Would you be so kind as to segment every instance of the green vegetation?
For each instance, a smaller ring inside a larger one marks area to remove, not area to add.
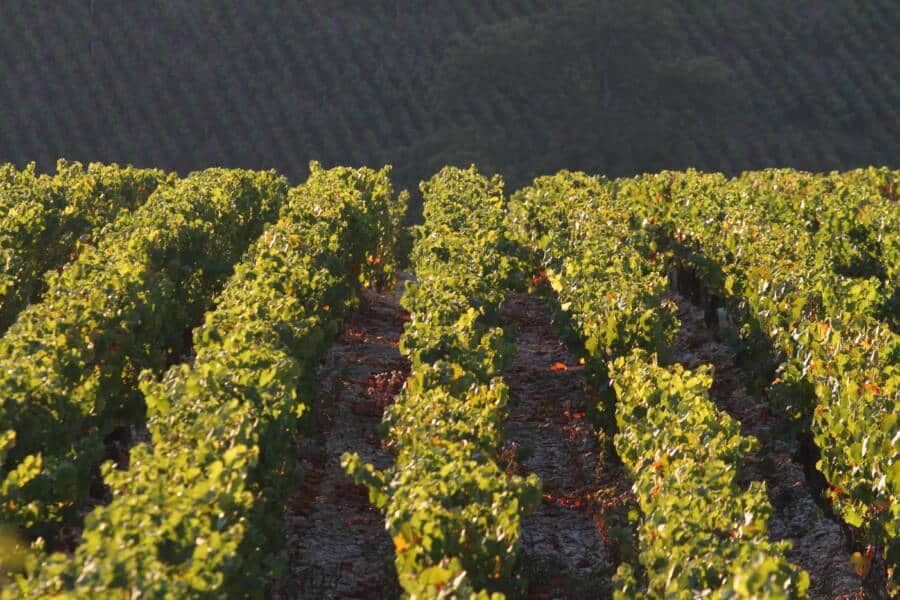
[[[419,281],[408,284],[402,302],[412,318],[401,339],[401,350],[410,357],[414,369],[401,396],[385,413],[384,424],[388,446],[397,454],[394,466],[387,471],[378,471],[355,455],[344,455],[344,466],[357,482],[367,485],[372,502],[386,514],[387,526],[395,544],[397,573],[405,592],[416,597],[459,596],[518,590],[516,567],[521,518],[538,503],[541,491],[536,477],[507,477],[496,461],[502,438],[508,391],[501,374],[514,349],[503,330],[496,326],[498,313],[512,275],[511,245],[504,228],[505,203],[502,178],[485,178],[473,169],[446,168],[423,184],[425,224],[419,228],[412,259]]]
[[[733,179],[695,173],[665,173],[624,182],[620,195],[637,217],[651,223],[670,241],[674,260],[693,271],[726,304],[741,326],[742,338],[758,359],[760,382],[767,388],[774,407],[795,421],[801,435],[811,435],[821,455],[817,467],[829,483],[828,497],[846,522],[861,529],[863,539],[880,545],[897,578],[900,553],[900,387],[897,289],[900,258],[900,214],[895,210],[900,173],[882,168],[821,176],[778,169],[749,174]]]
[[[756,445],[756,440],[741,436],[739,423],[716,408],[707,395],[713,381],[710,367],[691,372],[677,364],[669,369],[658,366],[639,350],[628,357],[619,357],[609,366],[618,399],[616,448],[621,458],[635,478],[637,494],[644,517],[640,525],[640,562],[648,570],[648,598],[712,592],[712,597],[767,598],[790,598],[803,596],[809,584],[809,576],[783,558],[790,546],[789,542],[770,543],[766,524],[771,511],[764,484],[755,481],[742,493],[735,480],[745,454]],[[642,595],[631,565],[624,564],[618,574],[618,598],[629,598]]]
[[[900,589],[900,350],[898,286],[900,275],[900,172],[878,167],[819,175],[786,169],[748,172],[734,178],[690,170],[616,179],[569,171],[539,178],[507,199],[501,176],[485,177],[475,168],[445,167],[422,185],[424,225],[414,227],[410,264],[415,273],[400,302],[411,315],[398,346],[413,367],[403,390],[385,411],[381,434],[395,462],[379,470],[354,453],[344,454],[341,466],[382,513],[394,545],[397,579],[413,597],[519,597],[528,589],[528,575],[518,563],[524,520],[541,500],[541,481],[507,472],[502,455],[509,388],[503,376],[516,350],[515,332],[504,328],[500,309],[508,294],[528,280],[551,296],[555,319],[588,372],[586,395],[599,402],[590,412],[607,453],[624,466],[635,499],[625,521],[604,524],[620,548],[615,579],[617,597],[799,598],[809,589],[809,575],[790,561],[791,542],[769,540],[772,506],[764,482],[740,483],[742,464],[759,443],[716,403],[710,365],[688,370],[676,362],[673,341],[679,325],[670,286],[681,277],[703,292],[718,317],[738,325],[727,341],[751,368],[754,390],[787,433],[813,446],[825,485],[822,496],[851,532],[847,560],[890,595]],[[9,234],[10,264],[32,264],[25,286],[41,292],[0,337],[0,580],[2,597],[154,595],[160,597],[264,596],[284,570],[281,511],[303,477],[291,449],[315,405],[323,356],[346,315],[358,308],[363,286],[396,280],[408,194],[394,192],[389,170],[311,167],[307,182],[293,189],[274,171],[210,169],[179,180],[160,171],[60,163],[55,177],[0,165],[0,181],[11,215],[36,214],[35,220],[10,220],[77,252],[56,251],[38,268],[42,238]],[[142,431],[118,457],[111,441],[122,429]]]
[[[95,244],[85,244],[76,260],[49,277],[44,300],[25,309],[0,340],[0,431],[14,433],[4,452],[0,490],[0,520],[23,527],[31,537],[56,538],[61,524],[72,521],[87,495],[92,473],[102,456],[103,441],[115,428],[141,422],[146,406],[137,385],[143,369],[158,373],[187,349],[184,332],[198,322],[241,254],[277,211],[287,191],[287,180],[272,173],[212,169],[160,188],[138,210],[123,214]]]
[[[615,451],[635,480],[634,490],[643,514],[639,528],[639,561],[648,581],[640,582],[633,565],[624,561],[616,576],[618,598],[706,595],[713,597],[801,597],[808,586],[808,576],[783,558],[790,544],[768,544],[766,521],[771,510],[764,488],[755,484],[743,495],[733,482],[742,458],[755,442],[740,435],[739,425],[716,408],[706,395],[712,383],[708,368],[694,375],[676,364],[671,371],[657,365],[646,351],[668,354],[668,346],[678,325],[672,303],[662,298],[668,288],[663,257],[643,223],[632,218],[632,208],[617,196],[617,184],[598,178],[565,172],[540,179],[514,197],[510,220],[526,248],[531,250],[558,296],[561,310],[571,315],[571,326],[584,345],[585,359],[602,385],[608,380],[615,390],[599,408],[608,434],[614,432]]]
[[[94,235],[102,235],[101,228],[115,219],[118,213],[138,208],[159,185],[171,179],[158,170],[144,170],[94,163],[85,168],[80,164],[59,160],[55,177],[37,174],[34,162],[20,173],[7,164],[0,175],[0,296],[0,334],[8,327],[25,304],[38,302],[46,284],[41,278],[49,269],[61,266],[78,254],[80,245],[90,244]]]
[[[370,264],[381,248],[393,248],[402,214],[385,171],[338,169],[324,171],[314,164],[309,182],[290,192],[277,220],[247,252],[194,337],[195,361],[171,368],[159,382],[145,381],[141,387],[147,401],[152,442],[133,449],[130,468],[122,472],[107,463],[103,476],[115,495],[111,503],[94,511],[87,520],[81,542],[73,555],[55,554],[45,559],[32,559],[28,575],[4,589],[4,597],[44,597],[62,592],[78,595],[124,595],[135,588],[157,597],[237,596],[260,595],[266,580],[278,570],[279,510],[290,491],[293,466],[288,454],[298,420],[306,411],[317,364],[347,311],[355,306],[360,284],[375,274]],[[273,180],[268,174],[259,174],[260,181]]]

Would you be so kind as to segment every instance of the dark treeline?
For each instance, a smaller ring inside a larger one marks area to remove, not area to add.
[[[443,165],[476,162],[483,171],[502,171],[512,188],[564,166],[617,176],[688,166],[728,172],[779,165],[814,170],[845,169],[866,164],[896,166],[900,142],[900,6],[892,1],[735,0],[731,2],[634,0],[467,0],[443,3],[418,0],[217,2],[161,0],[129,4],[104,0],[33,3],[19,0],[5,4],[0,32],[0,160],[51,168],[57,157],[158,166],[183,173],[210,165],[276,168],[298,181],[312,158],[328,164],[394,164],[398,184],[413,188]]]

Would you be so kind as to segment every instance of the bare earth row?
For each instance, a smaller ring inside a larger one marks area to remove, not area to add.
[[[543,503],[523,521],[520,569],[528,584],[529,599],[612,597],[612,577],[619,559],[619,540],[612,528],[631,501],[629,478],[614,458],[603,452],[590,417],[594,400],[583,368],[560,338],[551,321],[551,309],[545,300],[526,294],[511,294],[502,308],[505,324],[516,329],[517,356],[503,375],[510,388],[510,411],[502,459],[508,474],[537,474],[543,482]],[[314,417],[297,450],[305,476],[285,514],[285,534],[289,550],[289,574],[277,589],[280,598],[383,598],[400,596],[393,565],[394,549],[379,512],[369,503],[365,489],[355,486],[339,465],[342,453],[353,450],[380,469],[390,465],[391,455],[382,448],[378,430],[383,410],[402,387],[410,368],[397,346],[407,316],[397,302],[399,294],[367,292],[365,307],[349,321],[321,368],[320,400]],[[821,502],[798,440],[780,435],[763,398],[756,397],[745,388],[747,378],[730,347],[717,339],[716,329],[705,322],[703,308],[690,298],[673,292],[682,325],[675,343],[676,360],[691,370],[701,364],[715,365],[713,396],[720,407],[742,423],[742,433],[759,438],[761,448],[748,457],[742,473],[742,481],[765,480],[773,511],[769,526],[771,539],[789,539],[795,546],[789,558],[810,573],[812,598],[881,598],[877,582],[861,581],[851,566],[849,533]]]

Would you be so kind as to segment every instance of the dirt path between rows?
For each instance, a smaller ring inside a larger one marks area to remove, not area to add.
[[[605,518],[610,510],[622,506],[629,497],[630,483],[620,469],[604,461],[596,432],[590,422],[584,370],[560,340],[551,323],[551,310],[546,301],[526,294],[511,294],[502,307],[503,320],[517,327],[517,354],[504,376],[510,390],[510,415],[505,428],[504,456],[511,457],[507,472],[523,475],[535,472],[543,482],[543,502],[522,524],[521,564],[523,576],[528,582],[527,599],[602,598],[612,596],[612,576],[615,570],[615,542],[606,535]]]
[[[504,454],[510,475],[536,473],[544,484],[544,501],[522,524],[521,567],[529,599],[566,599],[611,597],[617,544],[607,533],[606,517],[630,501],[630,482],[620,467],[605,459],[588,416],[590,400],[584,372],[552,327],[550,307],[545,300],[525,294],[511,294],[501,309],[504,321],[517,329],[517,354],[504,376],[510,390],[510,416],[505,428]],[[322,377],[316,429],[302,438],[298,455],[306,474],[285,513],[285,532],[289,554],[288,575],[276,594],[280,598],[392,598],[400,595],[393,564],[394,552],[381,515],[369,504],[364,489],[354,486],[339,465],[344,451],[355,451],[378,468],[390,466],[391,456],[381,448],[378,430],[384,408],[401,389],[410,368],[396,346],[406,318],[394,295],[369,293],[365,309],[351,318],[320,369]],[[807,482],[797,440],[780,437],[763,398],[754,398],[744,387],[746,374],[735,362],[734,353],[704,321],[703,309],[682,295],[674,294],[682,326],[675,343],[676,359],[690,369],[707,362],[716,366],[712,395],[721,408],[740,421],[743,433],[758,438],[761,448],[747,457],[741,480],[765,480],[774,511],[769,523],[771,538],[791,540],[795,547],[788,557],[811,575],[811,598],[851,598],[880,597],[866,592],[849,561],[850,546],[845,530],[817,504],[812,487]]]
[[[810,577],[810,597],[818,599],[880,597],[866,593],[850,562],[850,543],[844,529],[817,504],[813,487],[808,483],[798,441],[793,437],[779,436],[777,424],[768,409],[766,399],[752,396],[745,388],[747,375],[735,362],[734,351],[716,339],[715,331],[705,323],[703,309],[681,294],[673,293],[672,298],[678,305],[681,328],[674,345],[677,360],[690,370],[706,362],[715,366],[711,396],[724,411],[741,422],[742,434],[756,437],[760,444],[759,449],[748,456],[742,471],[742,484],[756,479],[765,481],[773,512],[769,522],[770,540],[790,540],[794,546],[788,558],[807,571]]]
[[[391,464],[391,456],[382,449],[378,429],[384,409],[401,389],[409,373],[408,361],[400,354],[397,345],[407,316],[397,302],[397,295],[366,292],[366,307],[346,322],[344,329],[320,369],[320,397],[315,417],[315,430],[303,436],[299,444],[299,459],[305,476],[285,512],[285,534],[289,557],[288,573],[277,594],[281,598],[372,598],[382,599],[398,597],[399,590],[394,567],[394,546],[385,529],[383,516],[369,503],[365,489],[354,485],[339,465],[343,452],[358,452],[364,461],[383,469]]]

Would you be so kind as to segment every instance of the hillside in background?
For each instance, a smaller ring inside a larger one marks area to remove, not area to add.
[[[818,171],[872,164],[897,166],[900,142],[900,3],[888,0],[818,2],[758,0],[715,2],[492,0],[440,2],[417,0],[216,2],[159,0],[137,3],[73,0],[41,3],[5,2],[0,30],[0,160],[23,164],[33,159],[49,169],[58,157],[157,166],[182,173],[210,165],[275,168],[299,182],[312,158],[327,164],[396,164],[395,180],[410,188],[445,164],[478,163],[483,171],[503,171],[512,188],[563,166],[616,176],[685,167],[732,172],[778,165]]]

